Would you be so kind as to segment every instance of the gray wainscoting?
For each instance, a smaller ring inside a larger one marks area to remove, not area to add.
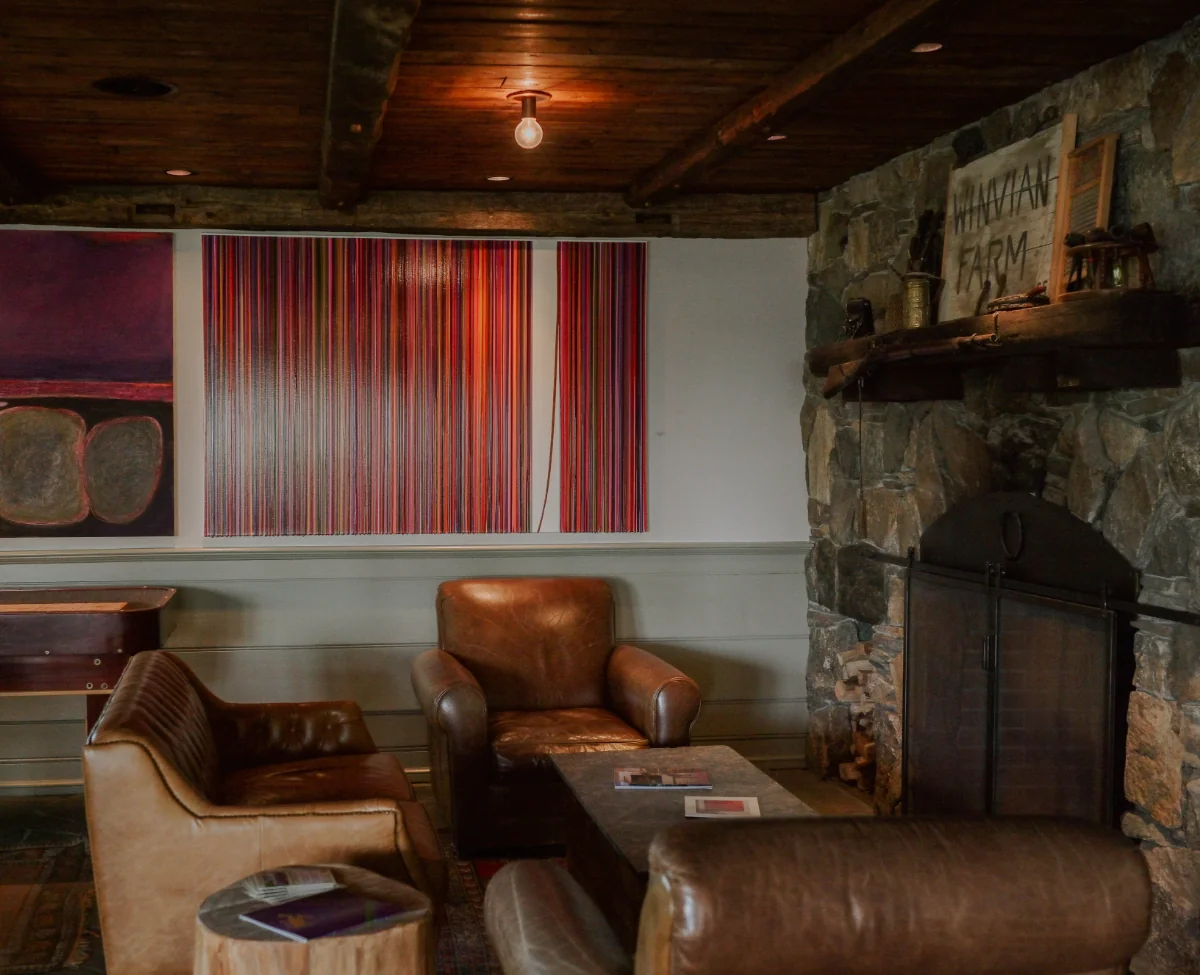
[[[412,659],[435,642],[434,594],[441,580],[471,576],[594,575],[610,579],[616,591],[618,637],[647,647],[698,679],[706,702],[693,733],[696,743],[728,743],[753,760],[774,768],[803,765],[805,727],[806,601],[803,571],[806,543],[774,544],[669,544],[479,548],[298,548],[10,553],[0,557],[0,587],[142,584],[174,585],[180,589],[180,619],[168,642],[215,692],[229,700],[272,701],[348,698],[361,703],[379,746],[396,754],[417,779],[427,771],[426,731],[408,680]],[[80,777],[79,754],[84,734],[82,697],[0,697],[0,783],[8,794],[37,787],[21,783],[70,782]]]

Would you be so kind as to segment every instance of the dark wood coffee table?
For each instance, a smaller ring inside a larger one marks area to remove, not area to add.
[[[635,948],[638,920],[648,881],[650,844],[657,832],[684,821],[685,795],[756,796],[763,818],[793,818],[817,815],[814,811],[732,749],[725,746],[698,746],[682,748],[553,755],[552,761],[575,799],[567,814],[567,867],[608,918],[620,940],[631,951]],[[615,790],[612,771],[619,767],[704,768],[712,780],[713,790]]]

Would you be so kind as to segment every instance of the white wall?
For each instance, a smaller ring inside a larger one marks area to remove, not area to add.
[[[797,276],[807,274],[807,243],[802,240],[660,240],[650,243],[648,298],[649,349],[651,537],[675,541],[787,541],[808,539],[806,481],[799,417],[803,401],[804,315],[807,287]]]
[[[434,596],[440,580],[477,575],[599,575],[612,581],[618,602],[617,634],[673,661],[700,682],[705,702],[694,740],[727,743],[766,765],[801,765],[807,716],[804,697],[808,638],[803,563],[809,543],[800,420],[807,245],[802,241],[652,240],[649,251],[648,380],[650,532],[618,535],[375,536],[209,540],[203,537],[204,427],[200,233],[179,231],[176,235],[175,327],[178,536],[172,539],[0,539],[0,587],[153,584],[178,586],[179,623],[168,642],[218,694],[232,700],[296,700],[348,697],[362,703],[377,743],[419,776],[426,766],[425,727],[407,679],[413,657],[436,640]],[[0,697],[0,787],[43,789],[35,783],[77,781],[83,732],[82,697]],[[556,294],[555,242],[533,242],[533,517],[536,525],[549,458]],[[558,527],[558,469],[554,469],[544,525]]]
[[[696,743],[728,743],[755,760],[792,768],[803,762],[806,721],[807,606],[803,571],[806,543],[656,545],[531,546],[459,548],[345,548],[0,554],[0,586],[172,585],[178,588],[178,622],[167,642],[216,693],[232,701],[351,699],[361,703],[376,742],[418,775],[427,767],[425,724],[408,681],[413,658],[436,642],[435,593],[441,580],[474,576],[592,575],[607,578],[615,588],[618,638],[643,646],[680,667],[700,683],[705,706],[693,733]],[[78,779],[84,708],[81,697],[0,697],[0,787]]]
[[[648,426],[649,532],[634,534],[562,534],[557,531],[559,514],[557,448],[542,532],[517,535],[418,535],[208,539],[203,536],[204,447],[202,263],[200,231],[175,232],[175,383],[177,534],[174,538],[118,539],[0,539],[0,550],[77,550],[81,549],[397,545],[433,546],[730,541],[795,541],[808,539],[804,465],[799,420],[803,400],[804,310],[807,291],[807,246],[804,240],[651,240],[648,262]],[[550,451],[554,335],[557,306],[555,241],[533,241],[532,359],[533,434],[531,492],[535,528],[541,508]]]

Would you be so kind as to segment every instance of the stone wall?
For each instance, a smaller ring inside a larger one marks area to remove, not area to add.
[[[813,544],[808,571],[811,635],[809,668],[810,764],[828,773],[849,758],[851,719],[872,712],[878,763],[873,796],[880,812],[894,812],[899,793],[900,722],[893,677],[904,631],[901,572],[853,557],[857,545],[902,555],[933,520],[960,500],[993,490],[1023,490],[1063,505],[1105,535],[1143,574],[1143,601],[1200,611],[1200,349],[1184,351],[1184,388],[1093,394],[1009,395],[987,374],[969,375],[963,402],[864,405],[823,399],[812,375],[803,414]],[[943,210],[950,168],[1051,126],[1066,112],[1078,113],[1080,143],[1110,131],[1120,133],[1112,223],[1152,223],[1164,251],[1153,259],[1159,286],[1200,297],[1200,24],[1198,19],[1178,33],[1102,65],[843,184],[821,199],[818,232],[810,241],[808,347],[838,340],[846,300],[864,295],[884,317],[897,315],[898,270],[921,212]],[[1136,685],[1131,704],[1126,793],[1137,809],[1125,817],[1125,831],[1142,841],[1156,888],[1154,933],[1133,967],[1139,975],[1200,974],[1200,630],[1147,621],[1138,624]],[[858,643],[866,643],[874,671],[850,696],[838,682]]]

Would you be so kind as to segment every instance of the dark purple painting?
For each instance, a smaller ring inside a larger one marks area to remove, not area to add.
[[[168,535],[174,533],[172,238],[168,234],[0,230],[0,536],[129,536]]]

